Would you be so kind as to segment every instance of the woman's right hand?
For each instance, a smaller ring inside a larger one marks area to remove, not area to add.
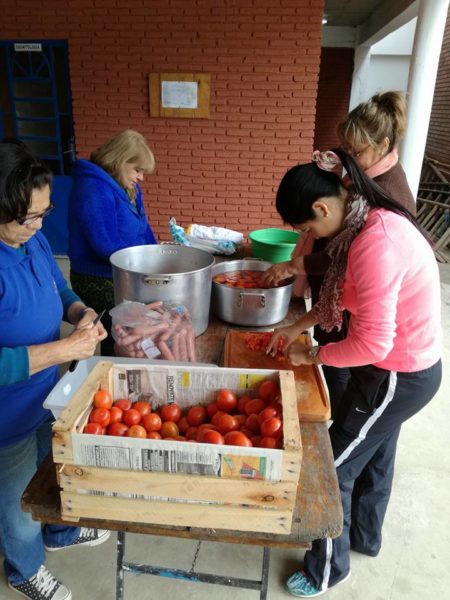
[[[284,353],[286,353],[290,345],[297,339],[301,332],[296,324],[286,327],[282,327],[274,331],[272,338],[267,346],[266,353],[274,357],[277,353],[278,345],[280,338],[284,338]]]
[[[276,287],[280,282],[292,276],[293,274],[291,270],[292,268],[291,261],[284,261],[273,265],[263,273],[263,286],[270,288]]]

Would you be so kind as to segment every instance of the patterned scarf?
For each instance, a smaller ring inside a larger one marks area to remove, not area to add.
[[[325,250],[332,260],[323,280],[318,301],[312,309],[312,313],[316,317],[321,328],[329,332],[335,327],[340,330],[342,326],[342,297],[344,280],[346,271],[348,251],[354,239],[364,226],[371,206],[361,195],[349,195],[342,230],[328,242]]]

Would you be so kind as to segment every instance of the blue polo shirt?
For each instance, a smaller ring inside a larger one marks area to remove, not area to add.
[[[42,233],[38,232],[20,249],[15,249],[0,241],[0,402],[2,418],[0,420],[0,446],[5,446],[16,442],[33,432],[51,413],[41,405],[58,380],[59,371],[57,366],[50,367],[30,376],[27,346],[48,343],[59,339],[60,326],[64,313],[71,304],[80,299],[69,288],[52,254],[48,243]]]

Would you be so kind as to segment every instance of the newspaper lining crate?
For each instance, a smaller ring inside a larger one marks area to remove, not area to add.
[[[168,525],[288,534],[291,528],[301,464],[302,452],[294,379],[292,371],[278,371],[187,366],[183,367],[120,367],[109,361],[102,361],[96,365],[74,395],[53,426],[53,456],[61,489],[62,515],[64,519],[96,518]],[[282,450],[211,445],[195,443],[92,435],[81,433],[90,413],[94,393],[100,388],[109,390],[115,399],[123,396],[123,389],[117,390],[126,378],[139,388],[146,377],[158,389],[157,402],[153,397],[152,404],[158,406],[174,399],[182,406],[212,401],[217,390],[227,386],[238,394],[249,393],[255,395],[258,383],[268,377],[279,382],[283,409],[284,446]],[[149,456],[188,456],[198,455],[210,457],[213,466],[220,465],[220,473],[195,474],[187,472],[142,471]],[[242,479],[242,464],[250,464],[250,471]],[[255,474],[265,473],[266,478],[251,478]],[[240,467],[228,469],[228,463]],[[235,386],[223,385],[235,381]],[[181,387],[184,397],[180,400]]]

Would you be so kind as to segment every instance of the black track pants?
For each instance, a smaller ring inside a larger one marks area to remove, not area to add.
[[[350,548],[373,556],[378,553],[381,545],[381,534],[383,522],[391,491],[394,469],[396,446],[401,424],[423,408],[435,395],[441,382],[442,370],[440,361],[433,366],[423,371],[412,373],[399,373],[386,371],[372,366],[352,368],[349,383],[343,396],[337,417],[329,431],[334,455],[344,514],[343,532],[339,538],[318,540],[313,543],[312,549],[305,554],[305,568],[315,587],[325,590],[339,582],[348,574],[350,567]]]

